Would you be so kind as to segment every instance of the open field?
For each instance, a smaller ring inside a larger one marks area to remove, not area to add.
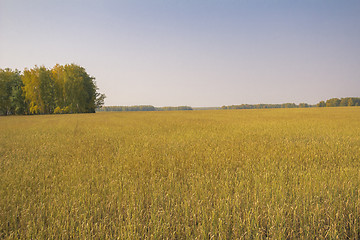
[[[142,238],[161,239],[211,238],[220,239],[239,238],[250,239],[265,238],[282,239],[347,238],[360,239],[360,107],[338,108],[235,110],[167,112],[136,112],[0,117],[0,239],[45,239],[91,239],[138,239]]]

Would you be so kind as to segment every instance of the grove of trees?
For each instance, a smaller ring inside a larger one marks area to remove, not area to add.
[[[351,97],[348,97],[344,98],[340,98],[342,99],[336,98],[332,98],[325,101],[322,101],[317,104],[318,107],[336,107],[343,106],[341,107],[348,106],[360,106],[360,98]]]
[[[95,78],[90,76],[82,66],[71,64],[61,65],[57,64],[51,70],[43,66],[40,67],[36,66],[31,69],[25,69],[22,74],[20,71],[7,68],[5,69],[0,69],[0,115],[44,114],[61,113],[94,113],[95,109],[101,107],[104,103],[105,95],[97,92],[98,89],[96,85]]]

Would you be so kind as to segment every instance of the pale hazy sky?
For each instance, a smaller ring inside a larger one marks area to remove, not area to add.
[[[90,75],[95,76],[100,92],[107,94],[106,105],[134,105],[147,104],[157,106],[180,105],[201,106],[217,106],[247,103],[267,103],[302,102],[313,103],[333,97],[360,96],[360,0],[148,0],[101,1],[69,0],[0,0],[0,68],[8,67],[21,70],[38,65],[52,66],[56,64],[76,63],[84,67]]]

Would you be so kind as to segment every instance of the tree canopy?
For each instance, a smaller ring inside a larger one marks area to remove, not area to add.
[[[342,99],[337,98],[333,98],[326,100],[326,102],[323,101],[318,104],[319,107],[320,103],[322,107],[328,107],[351,106],[360,106],[360,98],[352,97],[348,97],[344,98],[340,98]]]
[[[96,85],[95,78],[90,76],[83,67],[75,64],[71,64],[61,65],[57,64],[51,70],[43,66],[40,67],[36,66],[31,69],[25,69],[22,74],[17,70],[12,70],[8,68],[4,69],[0,69],[0,115],[23,114],[41,114],[64,113],[94,113],[95,109],[101,107],[104,103],[105,95],[97,92],[98,89]]]

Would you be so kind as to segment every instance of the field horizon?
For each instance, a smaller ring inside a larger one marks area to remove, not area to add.
[[[311,239],[320,238],[359,239],[360,232],[360,107],[337,107],[333,108],[306,108],[141,112],[106,112],[79,114],[16,116],[0,117],[0,239],[61,239],[65,238],[84,239],[94,238],[99,239],[262,239]]]

